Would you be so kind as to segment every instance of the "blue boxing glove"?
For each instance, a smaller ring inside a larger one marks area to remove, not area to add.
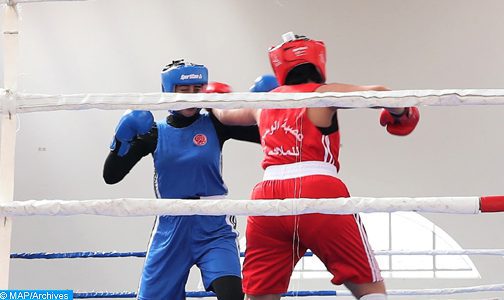
[[[130,148],[132,142],[137,136],[145,134],[149,132],[154,124],[154,117],[150,111],[133,110],[127,110],[121,118],[116,128],[115,133],[114,139],[109,149],[114,152],[115,151],[121,157],[127,154]]]
[[[280,85],[279,84],[275,76],[270,74],[266,74],[266,75],[259,76],[255,81],[253,85],[250,87],[249,91],[252,92],[268,92],[278,87]]]

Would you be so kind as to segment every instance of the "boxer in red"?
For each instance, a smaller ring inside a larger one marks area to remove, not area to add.
[[[271,300],[280,299],[282,293],[286,292],[294,266],[309,248],[318,256],[333,276],[331,282],[337,285],[344,284],[358,300],[386,300],[385,286],[361,221],[358,215],[307,214],[303,215],[274,217],[252,216],[248,218],[246,233],[247,245],[243,273],[243,288],[249,300]],[[213,110],[223,124],[233,125],[258,124],[264,153],[262,165],[265,170],[263,181],[256,185],[252,193],[252,199],[319,198],[337,198],[350,196],[345,184],[337,177],[339,166],[338,158],[340,139],[336,107],[314,108]],[[284,35],[284,42],[269,50],[270,62],[280,86],[271,92],[322,92],[387,91],[384,86],[359,86],[339,83],[325,84],[326,74],[325,68],[326,56],[324,43],[289,33]],[[406,135],[412,132],[420,119],[417,107],[404,108],[382,109],[380,122],[391,134]]]

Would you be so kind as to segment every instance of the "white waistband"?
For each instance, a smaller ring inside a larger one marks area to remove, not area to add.
[[[325,175],[335,177],[337,177],[337,170],[335,166],[331,164],[325,162],[317,161],[306,161],[296,163],[280,165],[276,165],[270,166],[266,168],[264,173],[263,180],[276,180],[296,178],[313,175]]]

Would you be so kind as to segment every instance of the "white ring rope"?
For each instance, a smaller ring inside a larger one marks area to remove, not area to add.
[[[66,1],[64,2],[79,1],[88,1],[86,0],[0,0],[0,4],[6,4],[10,6],[13,6],[17,4],[27,3],[38,2],[59,2]]]
[[[468,90],[412,90],[390,91],[374,91],[339,93],[245,93],[211,94],[146,93],[90,94],[50,95],[13,93],[17,103],[14,109],[19,113],[61,110],[80,110],[93,108],[107,110],[129,109],[162,110],[172,109],[176,110],[199,106],[207,108],[240,108],[244,107],[255,108],[319,107],[326,107],[331,106],[344,108],[385,107],[431,106],[489,105],[504,105],[504,89]],[[7,99],[3,90],[2,102]]]
[[[406,211],[465,214],[478,214],[480,197],[463,197],[387,198],[352,197],[350,198],[324,199],[296,199],[274,200],[193,200],[171,199],[133,199],[129,198],[119,199],[87,200],[34,200],[0,203],[0,216],[30,216],[39,215],[62,216],[85,214],[95,215],[116,216],[186,215],[253,215],[276,216],[313,213],[340,214],[352,214],[360,212],[383,212]]]

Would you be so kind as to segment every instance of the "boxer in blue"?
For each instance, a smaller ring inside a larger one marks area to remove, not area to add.
[[[221,174],[221,152],[224,142],[231,138],[258,143],[260,142],[257,126],[224,126],[211,114],[202,112],[197,107],[171,112],[166,119],[155,122],[150,111],[128,111],[121,119],[117,127],[111,149],[104,166],[103,176],[108,185],[120,182],[141,158],[149,154],[153,156],[155,172],[154,183],[157,198],[168,198],[197,199],[210,197],[215,198],[222,198],[228,193]],[[206,291],[215,291],[218,300],[243,300],[244,296],[241,287],[241,271],[237,239],[236,220],[233,216],[158,216],[156,220],[143,270],[138,293],[138,299],[152,300],[157,299],[177,300],[185,299],[185,287],[191,267],[195,265],[199,267]],[[229,86],[221,83],[208,83],[208,72],[205,66],[186,63],[181,60],[168,65],[161,73],[163,92],[196,93],[206,90],[213,92],[230,92]]]

